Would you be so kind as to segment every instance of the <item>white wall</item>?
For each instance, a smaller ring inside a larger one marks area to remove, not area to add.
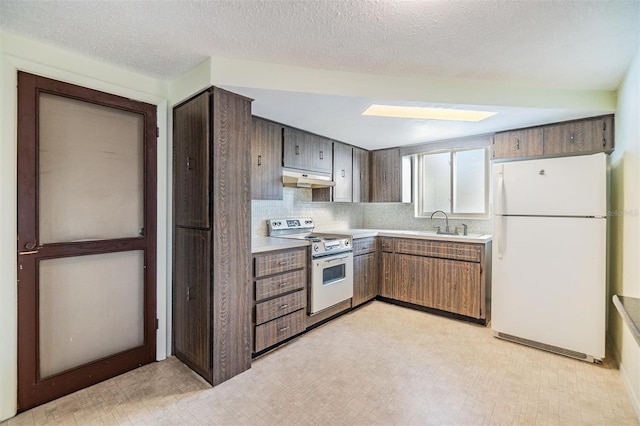
[[[611,156],[610,255],[610,290],[609,298],[614,294],[640,298],[640,134],[640,47],[618,92],[618,103],[615,122],[615,150]],[[640,348],[609,299],[609,333],[620,367],[620,372],[637,415],[640,419]]]
[[[62,50],[6,33],[0,33],[0,62],[1,66],[0,83],[1,106],[0,119],[0,178],[0,334],[2,341],[0,345],[0,420],[11,417],[16,413],[17,383],[16,253],[16,181],[17,71],[21,70],[154,104],[158,107],[158,126],[160,130],[158,141],[158,215],[157,292],[158,300],[157,309],[160,326],[157,337],[157,359],[163,359],[167,355],[166,322],[168,277],[167,270],[167,201],[168,196],[167,175],[168,160],[167,129],[167,109],[168,87],[167,83]]]

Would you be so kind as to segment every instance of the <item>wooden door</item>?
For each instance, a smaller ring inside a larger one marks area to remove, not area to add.
[[[334,145],[334,161],[333,170],[335,185],[333,195],[333,201],[340,202],[352,202],[352,184],[353,180],[352,173],[352,147],[341,143],[335,142]]]
[[[382,252],[380,266],[381,270],[380,277],[380,296],[396,299],[395,282],[395,260],[396,256],[394,253]]]
[[[251,199],[262,200],[283,200],[282,170],[282,126],[268,121],[253,117],[252,135],[251,142]]]
[[[283,166],[285,167],[303,170],[311,170],[311,148],[305,136],[305,132],[295,129],[285,127],[283,133]]]
[[[611,151],[612,145],[612,123],[611,116],[606,116],[595,119],[581,120],[557,124],[544,127],[544,151],[545,155],[554,155],[584,153],[607,151]]]
[[[353,202],[369,202],[369,152],[363,149],[353,148]]]
[[[207,116],[209,109],[209,97],[202,95],[191,102],[182,104],[174,109],[173,119],[174,129],[173,127],[174,140],[179,137],[181,142],[174,144],[174,195],[174,221],[176,226],[200,228],[210,228],[210,175],[209,120],[202,120],[202,115]]]
[[[543,132],[542,128],[532,128],[499,133],[496,133],[494,137],[492,158],[496,159],[526,157],[538,156],[543,155]]]
[[[333,161],[332,157],[333,151],[333,142],[329,139],[313,134],[307,134],[306,137],[308,144],[312,147],[311,152],[311,170],[323,173],[331,174],[333,169]]]
[[[18,272],[18,409],[24,410],[156,360],[156,106],[21,72],[18,76],[18,227],[17,252]]]
[[[437,272],[434,266],[434,259],[426,257],[401,254],[398,257],[398,266],[397,287],[403,291],[400,291],[401,300],[423,306],[429,307],[433,307],[433,283],[437,281]]]
[[[400,150],[396,148],[391,149],[375,151],[371,153],[371,196],[370,201],[375,202],[402,202],[402,190],[400,173],[401,161]]]
[[[173,308],[173,353],[182,361],[195,371],[207,378],[211,377],[213,368],[210,343],[211,335],[211,285],[210,276],[211,254],[211,231],[176,227],[174,236],[175,240],[175,247],[180,248],[174,252]]]
[[[476,318],[480,317],[481,298],[480,279],[480,264],[476,263],[442,259],[433,259],[437,278],[433,280],[436,284],[434,295],[434,307],[442,310]]]

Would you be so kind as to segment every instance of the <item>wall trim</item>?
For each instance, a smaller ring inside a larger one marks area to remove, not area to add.
[[[607,339],[615,362],[618,367],[620,376],[628,396],[632,407],[639,421],[640,419],[640,395],[636,395],[634,391],[625,368],[621,361],[621,357],[614,342],[615,342],[614,337],[611,333],[607,333]]]

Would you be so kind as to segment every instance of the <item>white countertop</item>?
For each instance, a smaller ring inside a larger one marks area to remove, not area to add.
[[[366,229],[351,229],[347,230],[339,230],[323,231],[321,232],[341,233],[351,235],[353,239],[381,236],[401,238],[407,238],[446,241],[483,244],[492,240],[492,235],[488,234],[471,234],[468,236],[456,235],[458,236],[439,235],[434,232],[430,231],[400,230]],[[309,242],[305,240],[300,240],[284,238],[268,237],[252,237],[252,254],[276,250],[280,250],[308,246]]]
[[[476,234],[472,233],[467,236],[459,235],[445,235],[437,234],[432,231],[402,230],[365,229],[350,229],[352,230],[341,231],[351,235],[355,239],[377,236],[381,236],[401,238],[426,239],[432,240],[458,242],[483,244],[492,240],[492,235],[488,234]]]
[[[305,247],[309,245],[309,242],[305,240],[301,240],[285,238],[267,237],[253,237],[252,239],[251,246],[253,254],[270,251],[288,249],[299,247]]]

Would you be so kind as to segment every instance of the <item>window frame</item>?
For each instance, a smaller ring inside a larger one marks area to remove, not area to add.
[[[423,205],[423,188],[425,184],[422,157],[427,155],[449,153],[449,181],[450,185],[449,204],[448,211],[445,210],[449,218],[458,219],[490,219],[491,215],[491,187],[490,176],[491,164],[489,151],[490,147],[487,145],[475,146],[465,146],[442,149],[436,149],[429,151],[414,154],[414,158],[415,170],[414,179],[416,183],[414,187],[414,216],[421,218],[429,218],[434,213],[431,211],[423,211],[421,206]],[[484,212],[480,213],[466,213],[454,212],[454,203],[456,187],[455,174],[455,154],[458,152],[470,151],[473,150],[484,150]]]

